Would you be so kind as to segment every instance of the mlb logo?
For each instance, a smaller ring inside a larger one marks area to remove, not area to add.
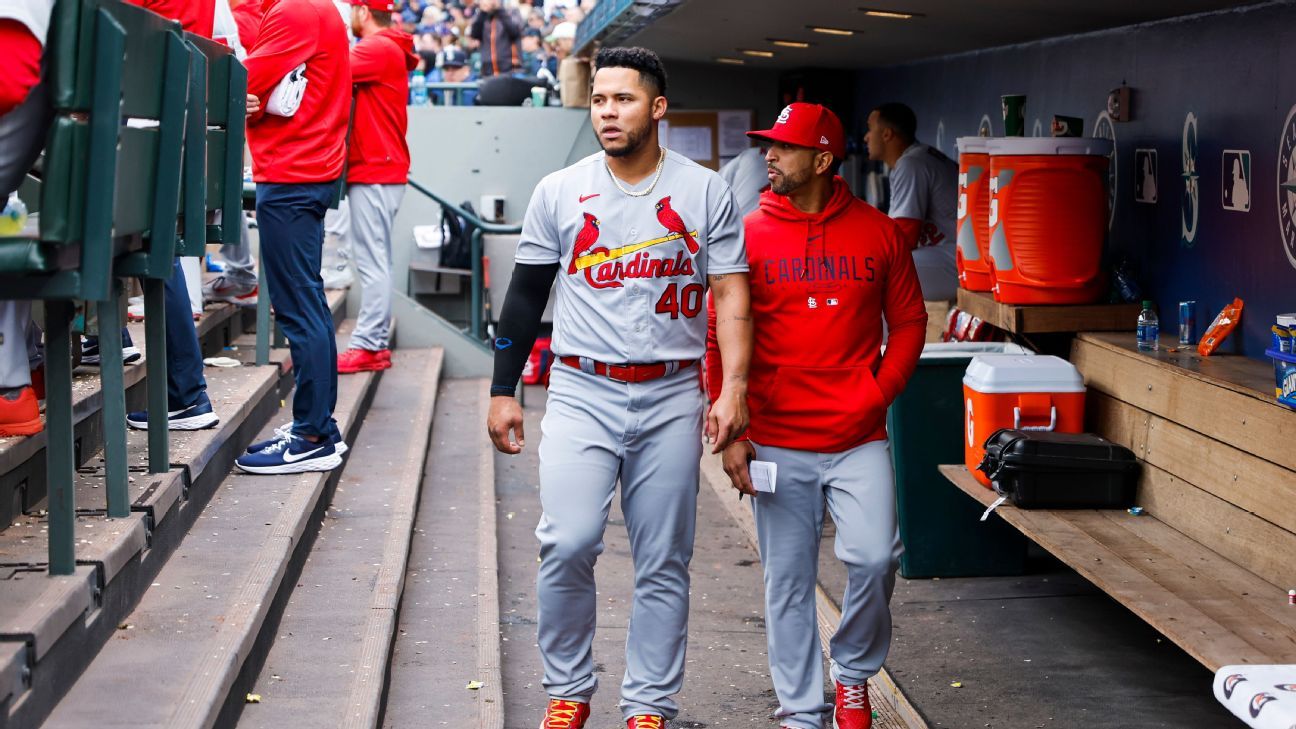
[[[839,305],[839,300],[836,298],[827,298],[827,306],[834,307]]]

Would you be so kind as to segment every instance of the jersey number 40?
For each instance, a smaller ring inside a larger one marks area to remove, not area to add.
[[[677,283],[671,283],[666,288],[656,305],[655,311],[660,314],[669,314],[671,319],[678,319],[681,314],[686,318],[695,318],[700,312],[703,305],[703,287],[697,283],[687,284],[680,290]]]

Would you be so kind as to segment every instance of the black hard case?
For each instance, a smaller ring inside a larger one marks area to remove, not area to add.
[[[1014,505],[1023,508],[1074,509],[1097,508],[1126,508],[1134,503],[1140,463],[1129,449],[1105,440],[1097,435],[1002,429],[990,436],[985,443],[986,456],[978,468],[990,478],[997,492],[1008,497]]]

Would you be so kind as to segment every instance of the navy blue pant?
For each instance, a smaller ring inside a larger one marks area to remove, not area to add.
[[[173,411],[187,408],[197,404],[205,398],[206,385],[203,369],[202,355],[195,326],[185,278],[178,258],[174,263],[173,274],[165,283],[165,310],[168,388],[168,407]]]
[[[289,341],[296,387],[293,404],[293,432],[298,435],[336,437],[338,427],[332,417],[337,399],[336,343],[333,323],[320,276],[323,236],[323,218],[336,189],[336,183],[298,184],[257,183],[256,208],[263,265],[275,318]]]

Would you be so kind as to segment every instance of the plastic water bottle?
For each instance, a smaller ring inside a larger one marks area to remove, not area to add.
[[[21,233],[26,225],[28,214],[27,208],[15,191],[11,193],[3,210],[0,214],[0,236],[15,236]]]
[[[1143,308],[1138,318],[1137,329],[1137,346],[1140,351],[1157,351],[1159,347],[1159,319],[1153,308],[1153,302],[1146,299],[1143,303]]]
[[[425,76],[422,71],[416,70],[413,75],[410,85],[411,93],[411,106],[428,106],[429,100]]]

